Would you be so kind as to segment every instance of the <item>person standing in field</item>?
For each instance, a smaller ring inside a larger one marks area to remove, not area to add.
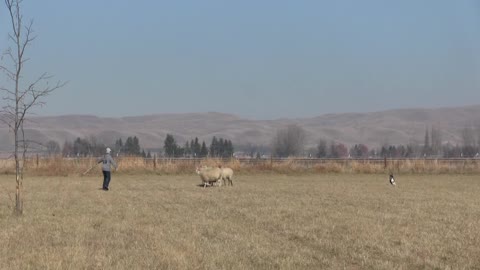
[[[116,163],[110,154],[111,153],[111,149],[110,148],[106,148],[106,153],[103,157],[98,160],[98,163],[102,163],[102,170],[104,178],[103,183],[103,187],[101,188],[105,191],[109,191],[109,185],[111,178],[111,169],[112,165],[117,171],[117,165]]]

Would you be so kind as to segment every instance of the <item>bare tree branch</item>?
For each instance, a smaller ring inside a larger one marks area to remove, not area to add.
[[[14,77],[15,73],[11,71],[7,68],[3,66],[0,65],[0,71],[4,72],[11,80],[15,78]]]
[[[32,42],[36,39],[33,28],[33,20],[30,20],[25,26],[23,23],[23,17],[21,11],[21,6],[22,0],[4,0],[11,22],[11,32],[8,37],[13,46],[2,55],[2,59],[7,55],[11,63],[12,69],[0,64],[0,72],[4,73],[13,85],[9,87],[1,86],[0,90],[5,95],[1,98],[7,103],[0,111],[0,121],[9,126],[14,136],[14,148],[13,157],[15,158],[16,184],[16,212],[20,214],[23,212],[22,190],[24,173],[24,165],[30,145],[37,143],[26,138],[25,125],[26,117],[34,106],[43,106],[45,103],[42,99],[54,91],[66,85],[66,83],[58,82],[52,86],[48,81],[53,77],[45,73],[41,74],[37,79],[28,84],[26,88],[22,88],[23,83],[23,69],[24,65],[29,59],[25,57],[27,49]]]

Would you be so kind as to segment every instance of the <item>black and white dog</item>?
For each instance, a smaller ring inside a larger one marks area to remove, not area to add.
[[[391,185],[396,186],[395,180],[393,174],[390,174],[389,181]]]

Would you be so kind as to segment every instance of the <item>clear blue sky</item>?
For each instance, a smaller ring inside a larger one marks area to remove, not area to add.
[[[23,5],[26,17],[34,18],[38,38],[30,49],[27,75],[31,76],[46,71],[70,83],[47,99],[48,105],[38,112],[43,115],[76,114],[92,114],[102,116],[121,116],[166,113],[218,111],[259,119],[306,117],[338,112],[362,112],[398,108],[454,106],[480,104],[480,1],[455,0],[347,1],[290,1],[272,0],[214,1],[206,0],[164,1],[88,0],[76,1],[54,0],[24,0]],[[0,49],[6,49],[8,21],[3,3],[0,10]]]

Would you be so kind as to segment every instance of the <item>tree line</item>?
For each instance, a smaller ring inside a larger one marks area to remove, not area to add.
[[[232,157],[234,152],[234,147],[232,141],[222,138],[217,138],[214,135],[208,148],[204,140],[200,145],[198,138],[193,139],[186,141],[183,147],[179,146],[172,134],[167,134],[164,143],[163,149],[165,157],[197,157],[201,158],[206,157],[222,157],[220,158]]]
[[[270,146],[255,145],[243,146],[238,147],[247,151],[246,156],[260,158],[265,155],[271,155],[275,157],[296,157],[337,158],[404,158],[435,157],[439,158],[478,157],[480,150],[480,127],[468,127],[461,130],[462,144],[445,143],[440,129],[436,127],[426,128],[423,144],[413,143],[396,145],[386,144],[379,147],[370,148],[365,144],[356,144],[349,147],[345,144],[335,140],[319,139],[314,149],[305,149],[306,131],[298,125],[293,124],[277,130]],[[198,138],[191,139],[180,145],[172,134],[167,134],[162,147],[158,148],[164,157],[217,157],[224,158],[234,156],[234,147],[232,141],[224,138],[213,136],[209,145],[204,141],[200,142]],[[57,154],[61,153],[65,156],[78,156],[82,157],[103,155],[107,145],[98,142],[94,136],[86,138],[77,138],[72,142],[66,141],[62,147],[52,139],[45,144],[45,150],[50,154]],[[150,151],[146,151],[141,147],[139,138],[135,136],[127,137],[125,141],[121,138],[117,139],[111,147],[114,155],[153,157]]]
[[[315,149],[305,150],[306,131],[298,125],[292,124],[277,131],[272,141],[272,155],[276,157],[290,157],[295,156],[323,158],[381,158],[385,157],[394,158],[416,158],[420,157],[453,158],[463,157],[468,158],[480,156],[480,126],[474,127],[466,127],[461,132],[462,144],[452,144],[448,142],[444,143],[442,133],[440,129],[434,126],[430,128],[426,128],[423,144],[411,143],[404,145],[394,145],[386,144],[380,147],[369,148],[366,144],[355,144],[349,148],[343,143],[333,140],[319,139]]]
[[[46,152],[50,155],[55,155],[61,153],[66,157],[86,157],[104,155],[106,147],[110,147],[114,156],[138,156],[148,158],[152,157],[151,151],[142,149],[139,138],[135,136],[128,137],[124,142],[122,138],[117,139],[112,146],[103,143],[99,143],[95,137],[92,136],[87,138],[77,138],[73,141],[66,141],[61,149],[57,141],[50,140],[45,145]],[[167,134],[162,148],[164,156],[169,157],[220,157],[224,158],[233,156],[234,148],[232,141],[228,139],[213,137],[209,147],[203,140],[201,144],[197,137],[189,141],[187,140],[183,146],[179,146],[173,135]]]
[[[150,152],[146,153],[145,150],[140,147],[140,140],[135,136],[129,137],[124,141],[120,138],[116,140],[113,146],[106,145],[105,143],[99,143],[95,137],[92,136],[88,138],[83,138],[77,137],[73,142],[67,141],[65,142],[61,151],[62,151],[63,156],[72,157],[83,157],[104,155],[106,147],[110,147],[114,153],[111,154],[118,156],[118,155],[133,156],[142,156],[147,157],[151,156]],[[49,154],[53,152],[54,153],[51,149],[60,149],[54,144],[59,144],[53,141],[49,141],[47,144],[47,150]]]

